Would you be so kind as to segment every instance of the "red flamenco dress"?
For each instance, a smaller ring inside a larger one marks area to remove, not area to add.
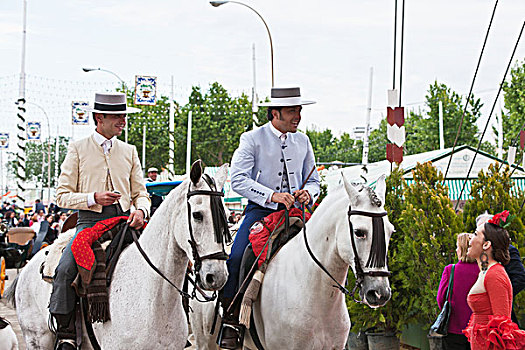
[[[473,312],[467,327],[463,332],[467,337],[471,345],[471,350],[516,350],[525,349],[525,331],[519,329],[517,325],[511,321],[512,297],[512,286],[503,266],[500,264],[495,264],[488,269],[484,281],[484,285],[486,292],[473,294],[469,294],[467,298],[468,303]]]

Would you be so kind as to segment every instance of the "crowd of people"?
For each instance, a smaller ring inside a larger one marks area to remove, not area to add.
[[[0,216],[2,221],[7,227],[7,229],[18,227],[31,227],[37,234],[40,229],[41,222],[46,221],[49,223],[44,241],[50,244],[55,240],[62,231],[62,227],[68,216],[72,212],[68,211],[62,211],[59,207],[52,203],[46,208],[41,201],[37,199],[32,209],[27,213],[23,210],[17,207],[15,203],[4,202],[1,206],[0,211]]]
[[[444,338],[444,349],[525,349],[525,331],[519,329],[518,321],[513,311],[513,298],[525,288],[525,269],[517,249],[511,244],[509,234],[505,228],[509,213],[506,211],[495,215],[485,214],[478,217],[476,221],[477,227],[474,234],[462,233],[457,236],[457,252],[458,262],[445,267],[439,287],[437,297],[439,307],[443,308],[448,294],[451,308],[447,334]],[[451,291],[447,293],[450,279],[452,278]]]
[[[231,211],[229,216],[228,218],[228,222],[230,225],[234,225],[238,223],[241,219],[242,214],[238,212],[236,213],[235,211]]]

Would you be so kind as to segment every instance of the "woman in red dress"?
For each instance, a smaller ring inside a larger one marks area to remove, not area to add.
[[[510,259],[508,250],[510,239],[507,230],[492,222],[500,222],[496,215],[494,220],[478,227],[473,237],[470,241],[467,255],[477,260],[481,270],[477,280],[471,289],[467,298],[468,303],[473,312],[468,327],[463,331],[469,340],[472,350],[498,349],[525,349],[525,331],[519,330],[518,326],[511,321],[512,297],[512,286],[503,265],[508,263]]]

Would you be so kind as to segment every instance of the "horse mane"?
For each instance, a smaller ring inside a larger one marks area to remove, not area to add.
[[[361,187],[359,190],[359,192],[365,190],[367,195],[370,200],[371,204],[377,207],[381,207],[382,203],[381,199],[379,199],[379,198],[375,192],[371,187],[365,185],[361,185]]]

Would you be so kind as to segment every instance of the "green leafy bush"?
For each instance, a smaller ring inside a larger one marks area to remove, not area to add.
[[[454,210],[448,195],[448,188],[443,185],[443,176],[429,163],[417,165],[412,172],[414,182],[408,187],[403,179],[401,170],[395,170],[387,179],[387,193],[385,206],[389,214],[389,218],[397,230],[391,237],[388,255],[388,265],[392,275],[390,279],[392,291],[392,298],[383,308],[371,309],[348,299],[348,305],[354,333],[374,327],[389,332],[400,333],[409,323],[418,323],[428,328],[438,313],[436,297],[443,267],[455,261],[455,238],[458,233],[463,231],[463,223]],[[356,280],[355,279],[352,274],[349,278],[349,284]]]

